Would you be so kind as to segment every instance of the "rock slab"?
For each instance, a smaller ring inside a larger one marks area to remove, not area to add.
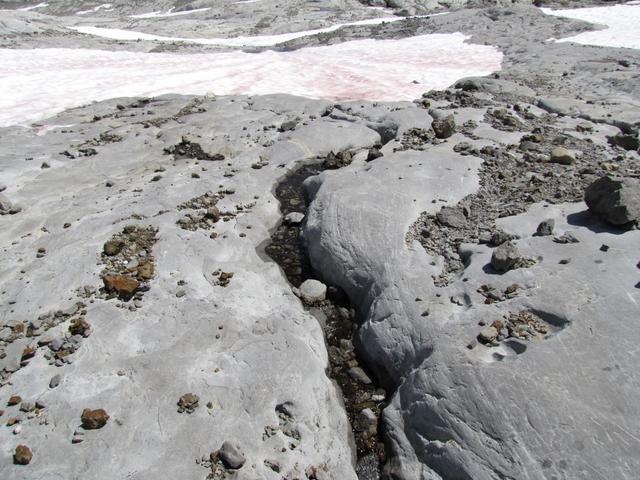
[[[640,181],[632,178],[616,179],[604,176],[600,178],[586,188],[584,198],[586,203],[590,211],[608,223],[617,226],[627,225],[640,220]]]

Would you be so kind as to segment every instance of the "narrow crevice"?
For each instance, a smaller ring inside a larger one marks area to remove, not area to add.
[[[328,285],[327,300],[305,308],[318,319],[323,328],[330,363],[326,374],[336,382],[342,392],[344,403],[353,432],[357,453],[356,471],[360,480],[378,480],[381,476],[382,467],[386,459],[385,447],[382,435],[381,411],[386,405],[386,392],[379,387],[374,376],[360,360],[354,347],[354,338],[357,328],[356,313],[347,296],[339,287]],[[291,285],[297,289],[305,280],[316,278],[300,237],[302,223],[287,216],[291,214],[306,214],[308,206],[303,184],[306,179],[332,167],[335,155],[331,154],[325,159],[321,158],[316,162],[302,165],[282,178],[276,186],[274,194],[279,201],[283,221],[272,233],[270,243],[264,247],[265,253],[281,267]],[[337,157],[342,159],[346,152],[340,152]]]

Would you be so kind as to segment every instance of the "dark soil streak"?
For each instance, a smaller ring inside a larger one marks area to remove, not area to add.
[[[386,393],[376,386],[374,381],[368,385],[354,380],[349,373],[349,368],[356,367],[365,368],[359,364],[352,341],[353,335],[356,329],[355,312],[351,307],[345,294],[336,287],[329,287],[327,300],[309,310],[323,325],[330,363],[327,373],[340,387],[349,419],[352,426],[356,445],[358,462],[356,469],[360,480],[376,480],[380,478],[381,467],[386,458],[384,444],[381,434],[381,425],[367,429],[363,427],[361,411],[367,408],[374,412],[379,420],[384,405]],[[314,273],[301,241],[299,225],[288,225],[283,222],[273,231],[270,243],[264,248],[267,255],[281,266],[288,280],[294,287],[298,287],[306,280],[314,277]],[[282,178],[275,188],[275,195],[280,203],[280,209],[283,217],[292,212],[306,213],[308,205],[303,186],[303,182],[310,177],[318,174],[327,166],[319,163],[302,165]]]

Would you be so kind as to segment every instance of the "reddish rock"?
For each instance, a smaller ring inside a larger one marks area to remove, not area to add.
[[[22,445],[18,445],[15,450],[15,452],[13,456],[14,464],[19,465],[28,465],[32,459],[33,455],[31,451],[28,446]]]
[[[22,402],[22,398],[18,395],[14,395],[9,398],[7,405],[10,406],[14,406],[19,404]]]
[[[127,275],[104,275],[103,280],[105,287],[108,292],[114,292],[123,297],[131,297],[135,292],[139,286],[139,282],[135,279]]]
[[[110,417],[109,416],[104,409],[98,409],[94,410],[88,409],[84,409],[81,416],[82,426],[83,428],[88,430],[95,429],[99,429],[103,427],[107,422]]]

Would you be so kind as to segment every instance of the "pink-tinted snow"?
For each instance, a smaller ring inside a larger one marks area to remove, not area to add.
[[[283,93],[335,100],[360,100],[383,101],[413,100],[427,90],[447,87],[461,77],[487,74],[500,69],[502,54],[493,47],[464,43],[467,37],[459,33],[428,35],[395,40],[359,40],[329,46],[311,47],[288,52],[267,51],[259,53],[235,52],[185,55],[72,49],[0,50],[0,126],[31,122],[48,117],[65,109],[109,98],[140,95],[149,96],[167,93],[200,94],[260,94]]]

